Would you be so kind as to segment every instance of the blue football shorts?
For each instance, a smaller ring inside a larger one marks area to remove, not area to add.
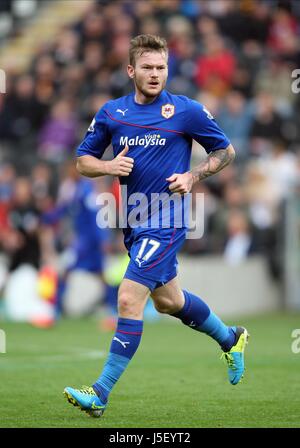
[[[152,291],[157,288],[165,284],[177,276],[177,269],[178,263],[176,255],[186,238],[186,228],[172,229],[153,229],[137,228],[135,229],[126,229],[124,242],[130,256],[130,260],[124,277],[146,286]]]

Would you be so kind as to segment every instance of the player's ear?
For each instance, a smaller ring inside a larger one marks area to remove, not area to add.
[[[133,79],[135,75],[135,71],[133,66],[132,65],[128,65],[127,67],[127,71],[128,75],[131,79]]]

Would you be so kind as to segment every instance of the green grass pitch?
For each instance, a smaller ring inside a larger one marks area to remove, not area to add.
[[[66,428],[89,427],[122,428],[145,428],[240,427],[300,427],[300,354],[293,353],[291,347],[293,340],[290,333],[296,328],[300,328],[300,315],[276,314],[235,320],[248,328],[251,336],[246,351],[246,374],[242,384],[231,386],[228,381],[226,367],[219,358],[220,351],[216,343],[206,336],[184,327],[179,321],[164,319],[155,323],[146,323],[142,342],[136,355],[110,396],[109,405],[102,419],[93,419],[69,404],[62,393],[65,386],[90,385],[99,375],[113,334],[99,332],[97,319],[62,320],[52,329],[40,330],[25,324],[0,323],[0,327],[6,331],[7,353],[0,355],[0,428],[37,427]],[[226,320],[229,325],[235,322]]]

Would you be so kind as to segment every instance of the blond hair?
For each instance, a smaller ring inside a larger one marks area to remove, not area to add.
[[[135,37],[130,41],[129,58],[129,65],[135,66],[137,56],[141,56],[144,52],[151,51],[165,52],[165,53],[168,58],[168,48],[166,40],[163,38],[158,36],[147,34],[143,34]]]

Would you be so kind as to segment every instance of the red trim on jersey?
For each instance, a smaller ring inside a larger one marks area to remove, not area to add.
[[[122,121],[115,118],[107,111],[104,111],[108,116],[110,119],[117,122],[125,125],[134,127],[150,129],[168,132],[173,133],[180,134],[184,135],[184,132],[180,131],[173,130],[156,127],[151,126],[141,125],[136,124]]]
[[[150,269],[157,264],[169,249],[173,243],[173,238],[175,234],[177,229],[175,228],[172,235],[169,243],[166,249],[165,250],[158,259],[154,262],[146,269],[144,270],[146,271]]]

